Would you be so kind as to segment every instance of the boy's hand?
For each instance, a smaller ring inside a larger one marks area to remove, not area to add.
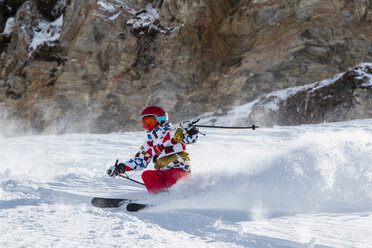
[[[187,133],[191,135],[197,134],[199,132],[198,128],[193,125],[199,121],[199,119],[195,121],[184,121],[179,124],[182,129],[186,130]]]
[[[111,167],[107,170],[107,174],[111,177],[116,177],[117,175],[125,173],[126,169],[126,167],[124,163],[121,163],[117,164]]]

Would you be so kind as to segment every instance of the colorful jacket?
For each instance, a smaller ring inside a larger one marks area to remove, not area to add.
[[[186,171],[190,172],[190,158],[188,153],[186,150],[186,144],[195,143],[198,137],[198,134],[190,135],[183,129],[178,127],[174,127],[169,123],[164,126],[158,127],[146,135],[148,139],[140,148],[135,157],[124,163],[127,167],[127,170],[142,170],[146,168],[156,154],[158,156],[155,165],[155,169],[160,170],[166,170],[174,168],[180,168]]]

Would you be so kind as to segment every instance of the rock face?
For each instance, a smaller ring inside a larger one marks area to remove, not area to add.
[[[360,63],[372,61],[372,2],[365,0],[298,0],[294,1],[274,0],[197,0],[176,1],[170,0],[138,1],[110,0],[49,0],[12,1],[19,3],[6,12],[2,7],[10,4],[3,0],[0,4],[4,14],[0,19],[0,31],[5,28],[6,19],[14,15],[14,26],[11,34],[0,34],[0,108],[7,112],[6,116],[21,120],[27,126],[38,132],[56,133],[65,132],[108,132],[122,130],[136,130],[140,128],[138,117],[144,107],[154,104],[166,107],[173,123],[207,112],[226,110],[230,107],[244,104],[272,91],[308,84],[328,78]],[[309,116],[299,119],[293,114],[297,109],[288,107],[283,116],[273,118],[274,113],[260,112],[262,122],[267,125],[321,122],[327,116],[343,116],[337,114],[338,109],[352,111],[352,118],[372,117],[371,112],[364,109],[355,109],[343,101],[333,100],[334,110],[318,110],[325,113],[323,117],[311,118],[314,110],[304,109]],[[350,86],[341,83],[332,93],[334,97],[350,94]],[[356,99],[368,96],[358,88],[351,96]],[[299,96],[292,101],[302,105],[305,96]]]
[[[244,123],[251,122],[269,126],[276,124],[279,125],[295,125],[307,123],[333,122],[365,118],[370,118],[372,115],[372,63],[360,65],[347,71],[343,74],[338,75],[333,79],[325,80],[312,84],[301,87],[290,88],[279,92],[275,92],[261,97],[254,102],[250,113],[243,117],[240,122]]]

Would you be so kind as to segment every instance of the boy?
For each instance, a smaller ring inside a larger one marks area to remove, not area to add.
[[[166,112],[163,108],[156,106],[151,106],[144,109],[141,115],[141,121],[143,128],[147,130],[147,141],[141,147],[135,157],[126,162],[110,167],[108,171],[109,176],[114,177],[127,171],[136,170],[144,170],[153,159],[155,165],[155,170],[147,170],[142,173],[142,179],[149,193],[154,194],[165,191],[172,186],[179,180],[189,178],[191,173],[190,166],[190,157],[186,149],[186,144],[195,143],[198,137],[198,129],[193,125],[195,122],[188,121],[182,122],[178,128],[173,126],[168,121],[168,116]]]

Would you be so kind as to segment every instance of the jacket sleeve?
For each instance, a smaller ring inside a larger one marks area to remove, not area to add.
[[[144,170],[148,165],[151,161],[152,156],[153,158],[153,153],[152,149],[149,145],[148,142],[145,142],[140,148],[138,152],[136,153],[135,157],[124,163],[126,165],[126,169],[127,171],[134,170]]]
[[[176,142],[186,144],[191,144],[196,142],[198,138],[198,133],[197,133],[193,135],[188,134],[187,131],[181,128],[177,128],[174,138]]]

